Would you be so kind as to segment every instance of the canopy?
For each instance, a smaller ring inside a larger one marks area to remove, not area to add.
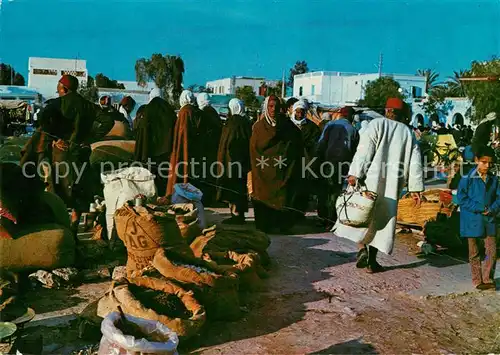
[[[21,100],[0,100],[0,108],[7,109],[16,109],[25,107],[27,104],[25,101]]]

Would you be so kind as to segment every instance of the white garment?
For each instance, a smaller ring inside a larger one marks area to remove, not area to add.
[[[205,107],[210,106],[210,97],[208,93],[199,93],[196,99],[198,106],[202,111]]]
[[[365,120],[363,121],[361,121],[361,127],[359,131],[359,133],[360,135],[364,133],[367,129],[369,124],[369,121]]]
[[[234,98],[230,100],[228,105],[231,113],[231,115],[243,115],[244,113],[244,103],[240,100],[236,98]]]
[[[378,194],[375,204],[372,219],[368,228],[356,228],[345,226],[337,222],[333,230],[337,236],[344,237],[356,242],[372,246],[387,254],[392,254],[395,237],[396,222],[398,202],[403,187],[408,183],[408,192],[419,192],[424,190],[423,172],[420,149],[409,128],[402,123],[384,118],[380,118],[371,121],[365,133],[360,136],[360,142],[349,171],[349,175],[355,176],[359,179],[364,179],[367,189]]]
[[[268,107],[270,96],[269,96],[265,98],[263,105],[263,112],[265,120],[272,126],[276,126],[276,119],[270,116],[268,112]]]
[[[300,120],[297,120],[295,117],[295,113],[297,109],[302,109],[303,111],[307,111],[307,104],[303,101],[299,100],[293,105],[291,119],[293,123],[297,126],[301,126],[301,125],[305,124],[307,119],[305,115],[304,114],[304,118]]]
[[[149,101],[147,102],[151,102],[154,98],[159,97],[161,98],[161,90],[159,88],[155,88],[151,90],[149,94]]]
[[[193,105],[194,104],[196,103],[196,99],[194,95],[191,91],[187,90],[185,90],[181,93],[179,101],[181,108],[189,104]]]
[[[127,112],[123,106],[120,106],[119,111],[120,113],[124,115],[124,116],[127,120],[131,129],[133,126],[133,121],[131,117],[128,112]]]

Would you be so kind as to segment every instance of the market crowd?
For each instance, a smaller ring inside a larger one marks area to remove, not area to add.
[[[290,98],[285,102],[274,94],[265,98],[260,116],[253,120],[247,116],[243,102],[236,98],[230,100],[227,120],[223,121],[212,105],[208,94],[202,92],[196,96],[186,89],[180,96],[178,111],[162,97],[160,90],[152,89],[148,104],[138,107],[135,119],[130,118],[136,104],[130,96],[123,97],[117,110],[108,96],[101,97],[97,106],[77,94],[78,79],[66,74],[60,79],[57,89],[60,97],[48,101],[38,116],[38,128],[24,149],[21,164],[25,172],[45,162],[49,167],[64,161],[80,167],[92,160],[91,143],[111,139],[135,139],[134,161],[152,163],[158,195],[172,196],[175,183],[190,183],[203,191],[203,205],[208,206],[216,202],[229,203],[231,217],[222,223],[243,224],[250,200],[254,211],[256,227],[262,231],[286,233],[303,218],[311,206],[318,211],[319,223],[327,230],[334,230],[336,234],[350,239],[359,244],[357,266],[373,273],[383,269],[376,259],[379,250],[390,255],[394,244],[398,201],[405,186],[417,205],[424,190],[424,170],[419,141],[423,134],[451,134],[460,145],[469,145],[474,139],[471,127],[445,127],[441,125],[414,128],[409,125],[407,105],[400,98],[389,98],[384,109],[385,117],[380,115],[372,120],[357,121],[355,108],[347,106],[319,116],[304,99]],[[95,169],[86,169],[82,176],[66,170],[63,178],[50,173],[44,180],[47,190],[56,192],[73,211],[71,221],[75,237],[82,212],[86,211],[94,195],[103,192]],[[354,228],[338,223],[336,204],[346,184],[355,189],[363,188],[378,195],[371,220],[367,228]],[[161,174],[159,167],[164,162],[175,168],[175,173]],[[207,173],[205,167],[217,164],[217,174]]]

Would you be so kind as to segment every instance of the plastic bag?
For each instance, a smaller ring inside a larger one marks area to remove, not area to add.
[[[104,183],[104,195],[106,203],[106,221],[108,237],[111,241],[114,227],[114,215],[116,210],[124,205],[124,203],[134,198],[136,195],[141,194],[147,197],[152,197],[156,195],[156,188],[154,182],[155,176],[146,169],[138,167],[130,167],[123,169],[115,170],[111,172],[101,174],[101,178]]]
[[[198,211],[198,224],[202,230],[207,227],[206,222],[204,211],[204,207],[201,201],[203,194],[199,189],[192,185],[188,183],[184,184],[174,184],[174,192],[170,201],[174,204],[193,203]]]
[[[114,312],[104,318],[101,324],[101,331],[103,335],[100,344],[98,355],[152,354],[173,355],[178,355],[177,348],[179,342],[177,334],[164,325],[158,322],[146,320],[127,315],[126,317],[128,321],[138,325],[145,334],[151,334],[155,333],[158,336],[165,338],[165,342],[157,342],[147,341],[145,338],[137,339],[132,336],[123,334],[123,332],[115,326],[120,317],[120,313]]]

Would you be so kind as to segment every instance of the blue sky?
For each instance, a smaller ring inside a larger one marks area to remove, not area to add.
[[[86,59],[90,75],[101,73],[118,80],[135,80],[134,65],[136,59],[156,53],[181,54],[186,64],[185,84],[203,84],[208,80],[237,75],[260,76],[277,79],[298,60],[307,60],[310,69],[359,72],[375,72],[380,51],[384,53],[384,72],[413,73],[420,68],[431,68],[441,73],[442,80],[453,71],[469,67],[471,60],[485,60],[494,55],[500,56],[500,0],[332,0],[284,1],[256,0],[252,1],[222,0],[191,1],[187,0],[110,1],[106,0],[0,0],[0,61],[14,65],[17,71],[27,75],[28,57],[32,56]]]

